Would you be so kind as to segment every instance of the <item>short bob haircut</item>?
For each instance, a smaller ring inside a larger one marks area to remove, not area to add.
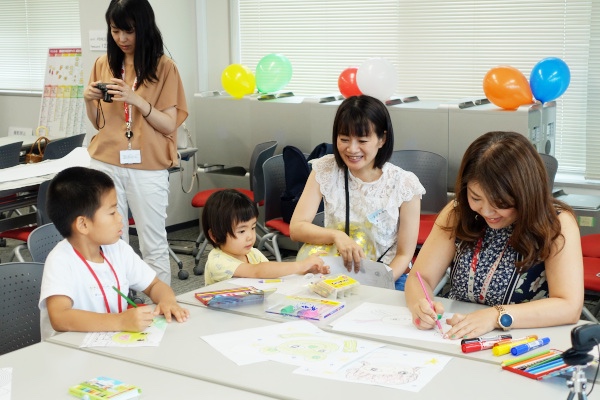
[[[338,109],[334,120],[332,136],[333,151],[337,165],[341,168],[345,168],[346,166],[341,157],[337,146],[337,140],[339,135],[346,135],[356,137],[366,137],[373,131],[379,139],[384,139],[385,142],[376,155],[374,164],[374,168],[382,168],[385,163],[390,159],[393,152],[394,142],[394,134],[390,116],[386,106],[379,100],[370,96],[364,95],[348,97],[341,104]]]
[[[118,29],[128,32],[136,31],[135,42],[134,63],[138,80],[136,89],[147,81],[155,83],[158,79],[156,73],[160,58],[164,53],[162,36],[155,20],[155,15],[148,0],[111,0],[105,15],[105,19],[108,27],[107,38],[107,51],[108,63],[114,77],[120,78],[124,58],[124,54],[113,39],[111,32],[111,24]]]
[[[551,254],[554,241],[561,235],[561,226],[558,217],[558,211],[573,212],[569,206],[553,198],[549,187],[547,171],[539,154],[530,142],[524,135],[514,132],[495,131],[486,133],[478,138],[469,146],[464,155],[459,169],[455,187],[454,227],[449,228],[454,231],[455,237],[474,246],[487,224],[483,218],[476,218],[478,214],[470,208],[468,201],[467,185],[471,182],[476,182],[494,207],[501,209],[515,208],[517,214],[509,244],[524,258],[516,264],[522,273],[533,265],[548,258]]]
[[[233,189],[224,189],[211,194],[207,200],[202,215],[202,227],[205,236],[213,246],[218,248],[225,243],[228,235],[236,237],[234,230],[235,226],[239,223],[248,221],[253,218],[258,218],[258,210],[256,205],[244,194]]]
[[[114,183],[109,175],[101,171],[83,167],[70,167],[58,173],[52,180],[48,188],[46,203],[46,209],[50,219],[63,237],[68,238],[72,235],[72,226],[78,217],[83,216],[93,220],[96,212],[101,206],[103,196],[115,188]]]

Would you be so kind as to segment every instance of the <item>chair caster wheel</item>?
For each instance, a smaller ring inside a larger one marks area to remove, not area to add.
[[[189,275],[189,273],[187,271],[183,270],[179,270],[178,274],[178,278],[181,280],[185,280],[188,279]]]
[[[197,275],[203,275],[204,273],[204,267],[199,266],[195,266],[193,269],[194,274]]]

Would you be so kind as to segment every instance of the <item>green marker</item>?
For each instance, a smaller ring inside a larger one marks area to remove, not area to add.
[[[124,294],[118,289],[114,286],[111,287],[121,296],[127,301],[127,303],[131,305],[132,307],[136,308],[139,306],[135,303]]]

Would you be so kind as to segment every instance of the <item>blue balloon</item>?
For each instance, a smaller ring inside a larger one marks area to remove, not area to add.
[[[562,59],[554,57],[549,57],[538,62],[532,69],[530,77],[530,84],[531,90],[535,98],[543,103],[554,100],[562,95],[566,90],[570,83],[570,71],[568,66]]]

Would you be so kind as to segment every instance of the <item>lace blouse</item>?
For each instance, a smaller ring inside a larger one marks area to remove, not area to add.
[[[399,209],[403,202],[412,200],[415,195],[421,197],[425,192],[417,177],[411,172],[406,171],[388,162],[383,166],[381,177],[373,182],[364,182],[349,173],[350,226],[364,233],[375,246],[376,254],[376,259],[389,249],[381,261],[386,264],[390,264],[396,253],[396,243],[399,224]],[[312,168],[316,174],[316,180],[319,185],[324,201],[325,216],[324,221],[325,227],[344,231],[346,216],[345,183],[344,170],[338,167],[333,155],[327,155],[312,162]]]
[[[455,241],[456,253],[451,268],[451,287],[448,297],[451,299],[484,304],[491,306],[501,304],[515,304],[548,297],[548,286],[546,278],[544,262],[540,262],[521,274],[518,273],[514,263],[522,257],[508,242],[512,233],[513,225],[496,230],[488,227],[485,231],[478,256],[474,258],[474,254],[478,246],[472,247],[459,240]],[[475,271],[471,272],[474,266]]]

